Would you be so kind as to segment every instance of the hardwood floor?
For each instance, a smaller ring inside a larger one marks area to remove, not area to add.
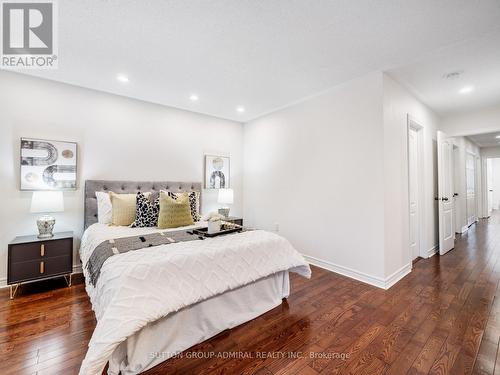
[[[327,374],[494,374],[500,374],[499,338],[500,334],[500,216],[495,216],[488,220],[482,220],[457,241],[456,248],[444,256],[437,256],[416,262],[412,273],[387,291],[314,267],[311,281],[292,275],[292,293],[287,302],[255,320],[220,335],[194,347],[181,358],[174,358],[150,370],[146,374],[299,374],[304,375]],[[80,276],[72,288],[65,288],[63,279],[23,286],[15,300],[9,301],[7,289],[0,290],[0,374],[77,374],[95,323],[93,313]],[[231,355],[239,358],[219,358],[225,355]],[[204,358],[185,358],[189,355]]]

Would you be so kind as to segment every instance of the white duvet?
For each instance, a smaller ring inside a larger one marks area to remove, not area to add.
[[[97,325],[90,341],[88,351],[80,369],[80,375],[101,374],[109,358],[117,346],[146,325],[180,309],[225,292],[248,284],[278,272],[288,270],[309,278],[311,272],[308,264],[286,239],[276,234],[259,230],[197,241],[177,243],[138,250],[113,256],[105,262],[95,288],[87,282],[86,287],[97,318]],[[87,229],[82,238],[80,254],[86,279],[88,279],[85,266],[94,248],[104,241],[110,239],[154,232],[154,228],[140,228],[110,227],[104,224],[94,224]]]

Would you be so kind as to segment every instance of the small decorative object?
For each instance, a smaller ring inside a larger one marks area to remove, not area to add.
[[[226,219],[229,215],[230,209],[227,205],[228,204],[233,204],[234,195],[233,190],[234,189],[219,189],[218,194],[218,203],[223,204],[223,207],[219,208],[218,210],[219,214],[223,215]]]
[[[64,211],[63,191],[35,191],[33,193],[30,212],[35,213],[43,213],[44,215],[38,218],[37,225],[39,232],[38,239],[53,238],[53,229],[56,221],[54,217],[47,215],[49,213],[60,212]]]
[[[72,142],[53,141],[25,138],[21,138],[20,153],[20,186],[21,190],[32,190],[36,191],[45,190],[76,190],[77,163],[77,144]]]
[[[215,233],[220,231],[222,223],[223,218],[225,217],[215,212],[213,212],[208,215],[207,219],[208,223],[208,233],[210,234]]]
[[[230,158],[228,157],[221,156],[205,155],[205,189],[222,189],[230,187]]]

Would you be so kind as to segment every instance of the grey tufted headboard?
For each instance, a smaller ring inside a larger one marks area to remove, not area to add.
[[[155,199],[160,190],[166,190],[174,192],[195,191],[200,191],[200,208],[201,206],[201,194],[202,186],[201,182],[180,182],[160,181],[162,182],[148,181],[141,182],[135,181],[120,181],[98,180],[86,180],[85,185],[84,225],[85,230],[89,226],[97,222],[97,201],[95,192],[102,191],[112,191],[116,193],[136,193],[140,191],[149,192],[149,191],[153,193],[153,197]]]

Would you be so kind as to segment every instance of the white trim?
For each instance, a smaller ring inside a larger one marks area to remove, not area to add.
[[[76,264],[78,265],[73,265],[72,272],[73,274],[82,273],[83,273],[82,266],[81,264]]]
[[[343,266],[338,265],[331,262],[303,254],[304,258],[311,264],[329,271],[334,272],[353,279],[363,282],[382,289],[388,289],[412,271],[412,264],[410,263],[402,267],[391,275],[384,279],[380,277],[371,275]]]
[[[461,230],[461,234],[463,234],[467,232],[469,228],[469,227],[470,226],[466,225],[462,227]]]
[[[405,265],[386,278],[384,284],[384,289],[388,289],[399,281],[407,275],[412,271],[412,263],[407,263],[409,264]]]
[[[74,274],[83,273],[81,264],[76,264],[78,265],[73,265],[72,270],[72,274]],[[0,279],[0,289],[2,289],[8,287],[7,283],[7,279],[6,277]],[[34,281],[29,281],[31,282],[35,282],[38,280],[32,280]]]
[[[437,243],[436,245],[435,245],[427,251],[427,258],[429,258],[433,256],[437,253],[438,253],[439,249],[439,247]]]

